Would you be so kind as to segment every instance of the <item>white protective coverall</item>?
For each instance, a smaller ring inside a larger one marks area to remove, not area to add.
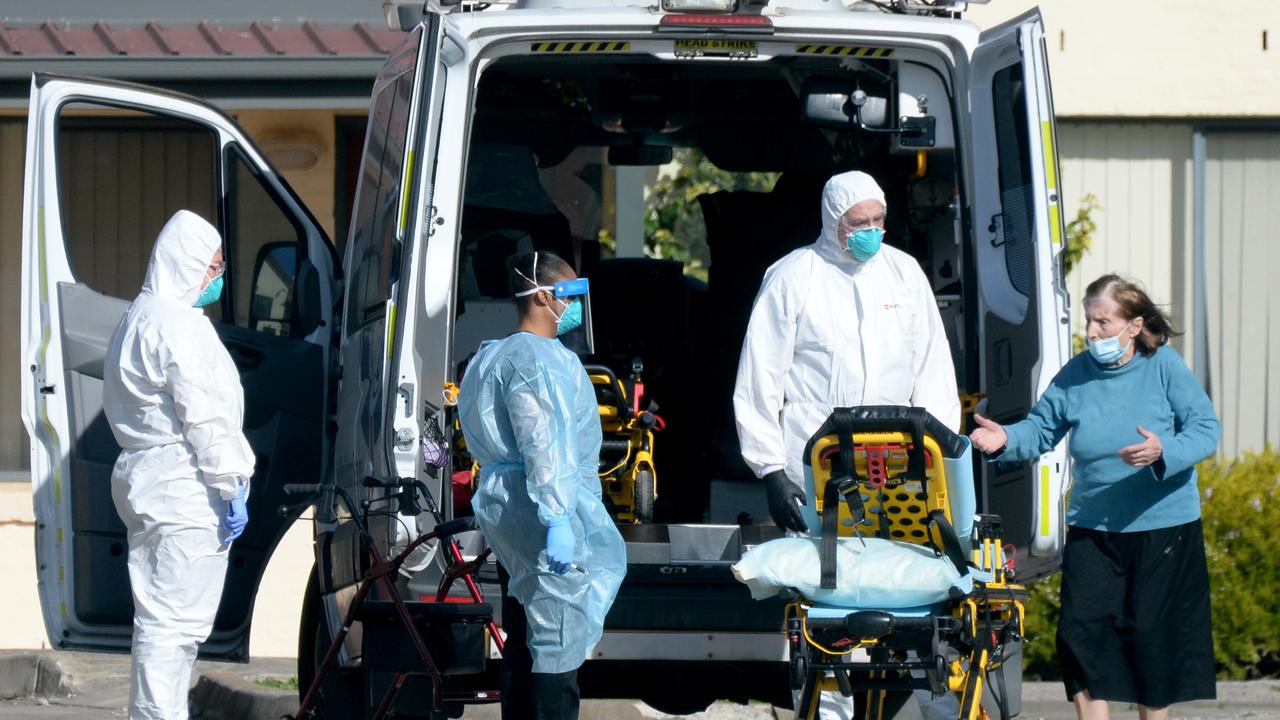
[[[949,345],[929,281],[913,257],[886,244],[869,260],[860,264],[851,257],[837,227],[843,214],[867,198],[885,202],[883,192],[868,174],[855,171],[832,176],[824,188],[822,201],[823,233],[812,245],[791,252],[768,269],[754,304],[740,359],[734,397],[735,417],[744,460],[759,478],[782,468],[790,480],[805,490],[810,503],[800,511],[810,529],[820,527],[813,506],[813,487],[806,487],[802,456],[807,441],[836,406],[895,405],[922,406],[952,430],[959,432],[960,406]],[[852,703],[835,692],[823,692],[819,710],[822,720],[844,720],[851,717]],[[916,694],[925,717],[932,717],[939,702],[954,715],[949,695],[932,704],[926,691]]]
[[[822,201],[823,231],[815,243],[791,252],[768,269],[752,311],[739,363],[734,398],[736,422],[744,460],[759,478],[783,468],[791,481],[804,488],[802,456],[805,444],[835,407],[870,405],[921,405],[955,432],[960,428],[960,405],[951,354],[938,308],[927,278],[913,257],[886,244],[867,263],[853,261],[836,229],[842,215],[867,198],[884,202],[883,192],[867,174],[855,171],[836,175],[825,185]],[[817,528],[817,516],[807,507],[803,514],[810,528]]]
[[[112,498],[128,532],[130,582],[135,607],[129,716],[131,720],[188,718],[187,695],[198,644],[211,633],[222,592],[229,550],[223,543],[219,525],[238,486],[252,475],[255,457],[242,432],[243,392],[235,366],[204,313],[193,306],[220,241],[218,230],[197,215],[184,210],[172,216],[156,240],[141,293],[129,308],[110,341],[104,364],[104,411],[121,451],[112,474]]]

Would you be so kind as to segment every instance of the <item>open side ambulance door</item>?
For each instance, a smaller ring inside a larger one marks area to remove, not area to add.
[[[970,65],[969,92],[972,137],[973,227],[978,284],[981,390],[987,394],[987,414],[1000,423],[1021,421],[1069,356],[1068,304],[1059,259],[1065,245],[1052,106],[1041,16],[1034,10],[982,33]],[[1054,569],[1064,537],[1064,492],[1068,471],[1065,447],[1059,446],[1032,463],[986,463],[981,495],[983,511],[1002,516],[1005,539],[1017,546],[1022,569],[1033,574]]]
[[[202,658],[247,660],[250,621],[259,578],[288,523],[276,514],[285,482],[314,482],[323,474],[328,363],[336,282],[334,253],[321,227],[234,120],[217,110],[186,96],[124,83],[35,74],[31,90],[24,193],[22,288],[23,420],[30,435],[39,594],[51,645],[61,649],[130,650],[133,608],[127,572],[127,538],[112,501],[110,475],[119,451],[102,410],[103,360],[111,335],[139,288],[157,231],[174,211],[189,207],[213,222],[222,233],[228,270],[222,300],[206,309],[239,370],[246,400],[245,433],[257,457],[246,532],[233,546],[224,593],[211,639],[200,647]]]

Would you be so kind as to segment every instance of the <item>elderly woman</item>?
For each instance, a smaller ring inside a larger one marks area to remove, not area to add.
[[[1210,400],[1178,354],[1166,344],[1175,333],[1168,318],[1139,287],[1112,274],[1089,284],[1084,301],[1089,352],[1076,356],[1063,367],[1025,420],[1005,427],[979,415],[971,439],[978,449],[1001,460],[1026,461],[1047,452],[1070,432],[1069,448],[1074,467],[1062,577],[1062,604],[1057,640],[1067,694],[1081,719],[1108,718],[1108,700],[1138,704],[1142,719],[1167,719],[1169,704],[1215,697],[1209,592],[1195,464],[1214,453],[1221,428]]]

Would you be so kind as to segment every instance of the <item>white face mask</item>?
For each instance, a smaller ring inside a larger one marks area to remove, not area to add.
[[[1100,364],[1110,365],[1119,361],[1127,352],[1134,339],[1132,335],[1127,343],[1121,346],[1119,337],[1128,329],[1132,322],[1132,320],[1114,336],[1089,341],[1088,346],[1091,354]]]

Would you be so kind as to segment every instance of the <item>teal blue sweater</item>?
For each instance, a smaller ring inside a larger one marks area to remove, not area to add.
[[[1200,518],[1200,505],[1194,465],[1213,454],[1219,441],[1220,423],[1208,397],[1176,351],[1164,345],[1148,358],[1137,352],[1127,364],[1115,368],[1102,366],[1086,352],[1073,357],[1060,371],[1025,420],[1005,427],[1009,440],[1000,460],[1031,460],[1055,447],[1070,430],[1069,450],[1074,465],[1067,524],[1097,530],[1133,532],[1176,526]],[[1160,437],[1164,456],[1152,466],[1141,468],[1129,466],[1117,455],[1122,448],[1145,440],[1136,429],[1140,425]]]

